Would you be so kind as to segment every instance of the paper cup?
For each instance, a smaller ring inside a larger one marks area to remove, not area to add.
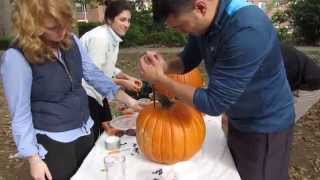
[[[108,136],[105,140],[105,145],[106,149],[111,150],[119,149],[120,147],[120,138],[117,136]]]

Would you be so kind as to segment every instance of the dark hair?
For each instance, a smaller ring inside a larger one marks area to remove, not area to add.
[[[122,12],[126,10],[130,11],[132,10],[131,5],[128,1],[124,0],[106,0],[105,3],[106,8],[105,10],[104,19],[106,23],[108,19],[110,20],[114,20],[114,18],[120,14]]]
[[[152,0],[152,4],[153,16],[155,22],[162,23],[167,19],[169,15],[176,15],[189,8],[192,8],[194,0]]]

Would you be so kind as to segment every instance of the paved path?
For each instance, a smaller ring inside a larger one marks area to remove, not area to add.
[[[319,51],[320,49],[320,47],[308,46],[296,46],[296,48],[302,51]]]
[[[299,91],[299,97],[297,98],[295,98],[295,103],[296,117],[296,121],[302,117],[312,106],[320,100],[320,90],[316,90],[318,91]]]
[[[182,49],[182,47],[173,47],[169,48],[165,47],[155,47],[141,46],[137,46],[139,47],[122,48],[120,49],[120,53],[123,54],[139,53],[143,53],[149,50],[153,50],[163,53],[177,53],[181,51]]]

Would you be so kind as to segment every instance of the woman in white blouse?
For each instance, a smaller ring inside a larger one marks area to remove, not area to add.
[[[115,83],[121,86],[125,90],[138,92],[142,85],[141,81],[123,72],[115,66],[118,59],[119,45],[122,40],[121,38],[126,34],[130,26],[131,16],[131,5],[126,0],[119,0],[115,1],[105,1],[106,8],[104,17],[105,21],[105,24],[97,27],[87,32],[81,37],[81,41],[86,48],[91,58],[98,68],[100,68],[105,74],[113,79]],[[107,99],[101,95],[85,82],[82,83],[88,95],[89,101],[90,115],[95,121],[94,134],[97,139],[103,126],[105,126],[107,121],[111,120],[112,118]]]

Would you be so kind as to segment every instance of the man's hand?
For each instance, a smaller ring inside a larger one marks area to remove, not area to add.
[[[28,158],[28,159],[30,166],[30,171],[31,175],[34,180],[52,180],[52,177],[50,172],[45,162],[37,155],[34,155]]]
[[[151,83],[156,83],[160,81],[162,80],[160,79],[166,78],[165,72],[167,71],[168,67],[167,63],[161,55],[157,53],[152,51],[148,51],[145,55],[140,58],[140,62],[139,67],[140,73],[143,79],[150,82]]]

